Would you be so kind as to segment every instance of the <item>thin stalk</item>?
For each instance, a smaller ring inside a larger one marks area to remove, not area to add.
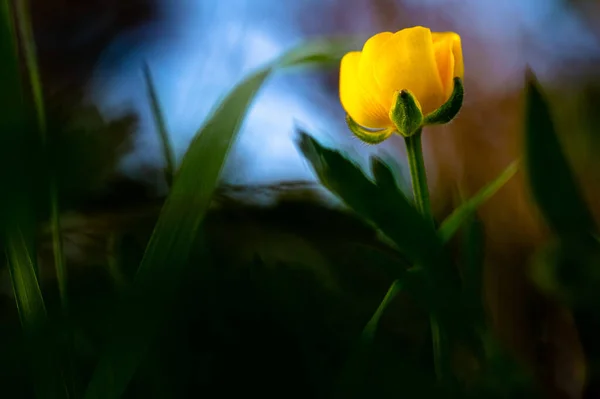
[[[166,124],[163,112],[159,102],[158,97],[150,69],[147,63],[145,63],[143,68],[144,76],[146,82],[151,108],[161,142],[164,157],[166,165],[164,171],[165,175],[165,179],[169,187],[171,188],[175,172],[175,155],[169,139],[169,135]]]
[[[57,186],[54,177],[50,182],[50,195],[51,217],[51,223],[52,239],[54,260],[57,276],[60,296],[63,309],[66,315],[68,311],[67,274],[65,262],[63,254],[63,247],[60,223],[60,216]]]
[[[32,94],[40,139],[43,145],[46,145],[48,139],[47,134],[47,126],[41,79],[36,53],[36,49],[31,22],[29,16],[29,5],[27,0],[18,0],[16,4],[15,12],[19,34],[21,38],[22,47],[27,71],[29,76],[29,82]],[[49,184],[50,213],[54,260],[62,306],[66,313],[68,308],[67,287],[67,274],[63,255],[59,213],[59,206],[58,191],[56,177],[52,173]]]
[[[23,53],[25,65],[28,75],[28,81],[31,91],[40,141],[47,151],[48,138],[47,120],[42,83],[34,37],[30,16],[28,0],[17,0],[15,10],[16,23],[20,38],[21,49]],[[60,222],[60,215],[58,185],[55,173],[52,167],[50,171],[48,188],[50,211],[50,222],[52,238],[54,260],[62,308],[66,317],[68,313],[67,274],[64,258]],[[64,371],[60,370],[61,376],[70,383],[70,391],[75,392],[75,367],[72,347],[73,335],[69,330],[69,344],[67,348],[68,358],[67,372],[68,376],[64,375]],[[65,396],[69,398],[69,387],[65,387]]]
[[[128,285],[127,280],[122,272],[120,268],[118,257],[118,244],[119,240],[117,234],[113,232],[109,237],[107,245],[108,247],[108,257],[107,262],[109,274],[111,275],[116,286],[120,291],[124,291]]]
[[[432,216],[428,186],[422,148],[422,129],[420,129],[413,135],[405,138],[413,191],[415,205],[420,214],[430,223],[434,226],[434,221]],[[443,365],[445,360],[444,353],[442,330],[439,322],[435,314],[430,313],[430,325],[432,338],[434,365],[438,381],[442,380],[444,375]]]
[[[405,138],[406,147],[410,170],[415,205],[417,209],[427,221],[433,224],[427,179],[422,150],[422,143],[421,139],[422,131],[420,128],[414,135]]]

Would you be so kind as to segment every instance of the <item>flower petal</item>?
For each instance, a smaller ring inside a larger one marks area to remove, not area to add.
[[[454,73],[452,78],[457,77],[464,78],[464,64],[462,50],[461,40],[460,36],[456,33],[452,32],[440,32],[438,33],[432,33],[432,37],[435,45],[436,42],[444,41],[450,43],[450,45],[454,59]]]
[[[432,35],[437,67],[444,92],[445,99],[447,100],[450,96],[453,90],[453,82],[455,66],[455,61],[453,51],[452,42],[448,40],[447,41],[443,35],[433,33]]]
[[[356,122],[364,127],[371,128],[385,128],[393,125],[389,118],[389,110],[382,107],[373,95],[373,92],[365,87],[359,77],[359,65],[361,58],[361,52],[350,52],[343,57],[341,61],[340,72],[340,100],[344,109]]]
[[[374,76],[374,67],[379,61],[382,56],[381,48],[393,37],[393,33],[389,32],[383,32],[375,35],[368,40],[364,45],[361,54],[361,58],[359,64],[359,75],[363,83],[369,90],[376,91],[380,88]]]
[[[399,90],[406,89],[410,90],[421,104],[424,113],[428,113],[436,109],[444,103],[444,91],[438,71],[430,29],[422,27],[414,27],[399,31],[381,47],[377,62],[374,66],[375,77],[381,90],[381,100],[391,107],[394,92]]]

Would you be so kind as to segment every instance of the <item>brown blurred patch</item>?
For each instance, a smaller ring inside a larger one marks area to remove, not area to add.
[[[150,38],[151,26],[160,19],[156,0],[89,0],[85,1],[65,0],[31,0],[30,10],[40,66],[47,94],[53,94],[58,91],[76,89],[86,84],[101,54],[115,39],[135,31],[147,33],[131,42],[131,48]]]

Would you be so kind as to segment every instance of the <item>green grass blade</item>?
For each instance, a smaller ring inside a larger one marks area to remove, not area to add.
[[[13,285],[16,303],[25,333],[28,334],[44,325],[47,317],[45,306],[36,275],[34,271],[34,263],[31,253],[31,243],[27,242],[21,229],[17,227],[11,233],[5,237],[6,242],[9,271]]]
[[[32,177],[29,173],[28,163],[36,162],[28,157],[32,142],[31,137],[35,129],[30,129],[28,109],[23,90],[19,62],[16,27],[12,22],[20,20],[17,11],[24,11],[12,8],[13,3],[8,0],[0,0],[0,88],[0,177],[4,192],[0,199],[0,225],[2,242],[5,247],[13,291],[26,342],[27,352],[31,366],[36,396],[40,398],[59,398],[67,396],[66,387],[63,376],[57,362],[54,343],[50,331],[44,302],[37,278],[37,268],[35,247],[33,238],[35,229],[34,204],[30,189]]]
[[[393,300],[402,289],[402,282],[399,280],[395,280],[390,287],[382,301],[373,315],[364,328],[358,341],[354,346],[350,355],[344,366],[340,379],[340,384],[347,387],[354,378],[362,375],[365,371],[365,364],[373,345],[376,333],[380,320],[383,315],[386,308]]]
[[[313,60],[314,53],[303,51],[304,45],[293,50],[277,61],[257,71],[237,86],[224,100],[200,130],[192,142],[177,173],[170,193],[162,210],[135,279],[129,300],[125,302],[116,318],[120,322],[93,375],[85,395],[85,399],[106,398],[116,398],[122,395],[162,324],[166,319],[178,289],[180,280],[200,227],[218,183],[221,170],[250,105],[256,94],[268,77],[280,66],[295,66]]]
[[[582,196],[566,156],[563,152],[551,115],[549,107],[533,74],[530,71],[527,84],[527,97],[525,143],[525,151],[526,171],[533,196],[547,222],[556,233],[562,236],[568,236],[574,234],[589,234],[595,232],[596,228],[590,213]]]
[[[63,398],[68,397],[67,387],[64,382],[64,377],[57,367],[57,360],[51,340],[48,336],[48,319],[44,302],[37,279],[33,258],[32,240],[27,240],[20,227],[16,226],[5,233],[5,242],[9,271],[19,315],[27,343],[28,354],[32,360],[31,367],[35,381],[35,390],[37,398]]]
[[[485,242],[483,224],[474,214],[464,222],[464,241],[462,247],[462,252],[461,261],[464,266],[463,277],[463,296],[465,309],[472,314],[472,319],[479,323],[483,323],[484,319],[484,308],[482,292],[483,282],[483,271]]]
[[[46,118],[42,87],[36,53],[36,49],[30,17],[28,0],[15,0],[15,13],[19,35],[26,67],[29,77],[29,83],[31,87],[32,94],[38,127],[42,140],[46,140]]]
[[[37,60],[36,49],[30,17],[28,0],[17,0],[15,3],[15,13],[25,64],[29,79],[29,85],[31,89],[38,130],[41,139],[44,144],[48,141],[47,132],[46,112],[44,102],[43,92],[39,68]],[[51,173],[49,181],[49,197],[50,215],[54,260],[61,299],[63,307],[66,313],[68,308],[67,287],[67,273],[63,255],[59,213],[59,194],[57,189],[55,176]]]
[[[353,48],[357,48],[361,46],[361,39],[356,37],[344,36],[337,37],[328,37],[311,40],[290,50],[279,59],[279,68],[287,68],[300,66],[304,68],[308,66],[313,66],[321,68],[329,65],[338,65],[342,57]]]
[[[0,94],[0,109],[3,127],[7,127],[11,123],[20,122],[23,115],[23,100],[20,81],[19,77],[18,60],[16,46],[16,36],[11,13],[10,0],[0,0],[0,30],[0,79],[2,90]],[[6,134],[7,130],[1,133]]]
[[[361,337],[361,341],[363,345],[371,345],[374,339],[377,328],[380,320],[386,308],[401,290],[402,288],[402,282],[399,280],[395,280],[390,287],[387,292],[384,298],[378,307],[376,311],[363,330]]]
[[[473,217],[479,207],[499,190],[517,173],[519,166],[519,161],[514,161],[493,181],[484,186],[477,194],[469,199],[453,211],[451,215],[446,218],[439,228],[438,232],[443,242],[448,242],[466,221]]]
[[[151,73],[148,63],[144,65],[143,71],[148,93],[149,100],[152,112],[161,143],[164,158],[166,165],[164,171],[165,175],[165,179],[169,187],[171,187],[176,168],[175,161],[175,155],[169,139],[169,135],[164,117],[164,114],[160,105],[155,85]]]

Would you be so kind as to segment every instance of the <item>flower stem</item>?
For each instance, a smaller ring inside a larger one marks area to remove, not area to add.
[[[410,170],[415,204],[416,208],[427,221],[433,224],[427,180],[422,150],[421,138],[422,134],[422,130],[420,129],[411,136],[405,138],[406,147]]]
[[[424,162],[421,137],[422,135],[422,129],[420,129],[410,136],[405,138],[405,141],[410,170],[415,205],[420,214],[430,223],[434,226],[434,221],[432,216],[426,172]],[[443,376],[443,340],[441,328],[437,318],[433,312],[430,316],[430,325],[432,338],[434,365],[438,381],[442,380]]]

